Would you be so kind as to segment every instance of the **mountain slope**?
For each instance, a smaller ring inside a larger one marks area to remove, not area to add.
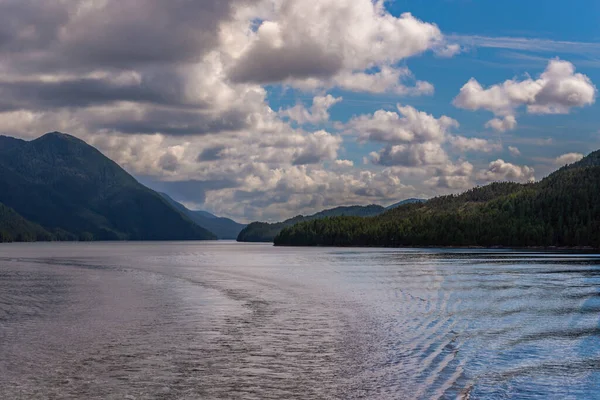
[[[0,136],[0,201],[28,220],[40,225],[59,239],[132,240],[199,240],[216,238],[212,233],[198,226],[187,217],[170,206],[161,196],[140,184],[130,175],[96,149],[75,137],[54,131],[30,142]]]
[[[385,208],[386,211],[402,206],[406,204],[419,203],[425,202],[426,200],[424,199],[410,198],[391,205]]]
[[[498,183],[476,188],[457,196],[444,196],[421,203],[404,205],[373,218],[361,219],[345,217],[306,222],[284,229],[275,240],[275,245],[384,246],[487,246],[526,247],[533,246],[600,247],[600,152],[595,152],[577,163],[560,169],[541,181],[533,184]]]
[[[52,240],[53,236],[40,226],[27,220],[21,216],[12,209],[0,203],[0,242],[11,242],[15,241],[19,242],[40,241],[45,241]]]
[[[370,205],[368,206],[357,206],[339,207],[322,211],[310,216],[297,216],[282,222],[274,223],[255,222],[250,224],[244,229],[240,233],[237,239],[240,242],[272,242],[282,229],[300,222],[329,217],[340,216],[351,216],[364,217],[377,215],[381,213],[386,209],[377,205]]]
[[[235,240],[246,225],[240,224],[230,219],[214,216],[214,215],[204,211],[196,211],[190,210],[180,203],[172,199],[171,197],[164,193],[160,193],[172,206],[189,217],[193,221],[200,226],[208,230],[216,235],[218,239],[227,240]]]

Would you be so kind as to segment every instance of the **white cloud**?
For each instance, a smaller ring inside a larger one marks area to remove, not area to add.
[[[521,154],[520,150],[517,147],[511,146],[508,147],[510,153],[514,156],[520,156]]]
[[[371,159],[373,163],[388,166],[395,166],[418,167],[440,165],[448,161],[448,156],[439,143],[433,142],[420,143],[406,144],[387,146],[379,152],[375,152],[371,153]]]
[[[350,160],[345,160],[339,159],[334,161],[335,165],[341,167],[352,167],[354,166],[354,162]]]
[[[515,128],[514,113],[520,106],[526,106],[527,113],[536,114],[565,114],[575,107],[582,107],[594,104],[596,97],[596,88],[588,77],[580,73],[575,73],[575,67],[569,62],[556,59],[550,61],[545,71],[535,80],[530,78],[520,81],[513,79],[485,88],[476,80],[472,78],[462,87],[458,96],[454,99],[453,104],[458,107],[470,110],[484,109],[492,112],[497,116],[505,116],[504,121],[497,119],[488,122],[489,126],[498,130]]]
[[[406,143],[435,141],[439,142],[443,141],[447,131],[451,128],[460,126],[457,121],[446,116],[438,118],[409,106],[405,106],[397,105],[398,112],[379,110],[372,115],[363,115],[352,119],[346,126],[348,130],[358,133],[359,140],[389,143]]]
[[[524,182],[533,181],[535,178],[534,173],[535,173],[534,169],[528,166],[520,166],[509,163],[501,159],[499,159],[490,163],[487,169],[480,171],[477,175],[477,179],[484,182],[501,181],[511,181]]]
[[[377,73],[354,72],[343,72],[334,77],[330,82],[325,84],[328,87],[338,87],[345,90],[356,92],[383,93],[387,92],[407,96],[432,95],[434,92],[434,86],[428,82],[413,79],[413,75],[408,69],[395,67],[395,68],[384,66]],[[316,80],[302,82],[298,84],[299,87],[307,89],[315,89],[324,84]],[[412,86],[407,86],[403,82],[407,80],[414,81]]]
[[[353,118],[339,128],[343,136],[323,128],[340,125],[330,122],[330,108],[342,100],[326,92],[333,87],[355,92],[390,93],[400,96],[433,94],[433,84],[419,80],[405,65],[405,59],[430,51],[441,57],[454,55],[463,48],[447,40],[435,24],[421,21],[409,14],[391,16],[382,0],[202,0],[183,2],[122,0],[41,2],[33,0],[0,0],[0,132],[31,139],[47,131],[58,130],[77,135],[95,146],[131,172],[190,203],[245,221],[260,219],[274,220],[344,204],[389,203],[393,200],[465,189],[474,183],[475,167],[455,152],[488,151],[496,145],[482,139],[450,135],[459,123],[448,116],[436,117],[406,105]],[[271,109],[266,83],[274,84],[286,94],[289,88],[315,92],[312,104],[278,111]],[[379,165],[355,166],[346,153],[344,139],[382,143],[382,148],[373,156]]]
[[[336,159],[338,150],[342,141],[342,139],[338,136],[334,136],[325,131],[321,130],[313,133],[313,134],[303,136],[304,144],[295,155],[295,157],[292,161],[293,165],[316,164],[324,160],[332,160]]]
[[[451,136],[449,140],[450,143],[453,148],[461,152],[476,151],[487,153],[498,151],[502,150],[502,145],[498,143],[491,142],[487,140],[478,138],[467,138],[463,136]]]
[[[329,109],[334,105],[342,101],[342,97],[336,98],[329,94],[327,95],[314,97],[312,106],[309,111],[301,103],[291,108],[279,111],[280,116],[288,118],[300,124],[304,124],[308,123],[315,124],[329,121]]]
[[[574,163],[583,159],[584,155],[579,153],[569,153],[561,155],[554,160],[554,164],[558,166],[562,166]]]
[[[435,54],[439,56],[439,57],[448,58],[452,57],[458,54],[463,50],[460,45],[456,43],[451,43],[453,44],[448,44],[444,46],[434,49]]]
[[[437,25],[421,21],[407,12],[396,18],[388,12],[382,0],[354,0],[350,1],[330,0],[283,1],[282,0],[264,1],[265,7],[256,9],[252,19],[261,21],[257,29],[248,31],[250,42],[237,54],[229,74],[234,81],[263,83],[284,82],[298,88],[340,86],[349,90],[374,91],[380,92],[388,88],[395,92],[412,91],[404,88],[400,81],[407,74],[403,70],[392,67],[402,60],[439,47],[445,42]],[[380,73],[371,76],[365,73],[375,67],[382,68]],[[427,85],[426,92],[431,92],[431,85]],[[453,47],[449,47],[446,52],[452,51]],[[416,86],[426,87],[422,83]]]
[[[444,189],[456,190],[469,188],[473,186],[472,175],[473,175],[474,167],[470,162],[461,160],[457,163],[448,163],[440,167],[438,167],[432,172],[433,176],[429,179],[425,181],[425,185],[435,188]]]
[[[588,42],[560,41],[537,38],[511,37],[493,37],[477,35],[458,35],[455,34],[447,36],[447,40],[463,46],[470,47],[505,49],[520,50],[543,53],[550,53],[554,54],[558,53],[579,54],[587,56],[593,55],[600,56],[600,43]]]
[[[350,120],[345,127],[347,133],[354,133],[359,141],[384,143],[385,147],[378,151],[370,152],[369,159],[372,164],[385,166],[404,176],[419,176],[424,186],[430,188],[435,193],[460,190],[472,187],[474,183],[474,166],[466,160],[453,161],[445,147],[461,154],[474,151],[488,153],[502,150],[502,144],[479,138],[470,138],[451,134],[449,130],[460,127],[458,122],[444,115],[438,118],[409,106],[397,106],[398,112],[379,110],[371,115],[361,115]]]
[[[487,128],[491,128],[499,132],[505,132],[510,130],[514,130],[516,128],[517,124],[516,118],[512,115],[508,115],[503,118],[495,118],[487,122],[485,126]]]

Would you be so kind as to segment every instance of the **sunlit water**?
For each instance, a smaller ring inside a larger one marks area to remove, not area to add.
[[[0,246],[0,399],[387,399],[450,398],[491,399],[504,398],[600,399],[600,257],[593,255],[495,251],[290,248],[217,242],[213,243],[17,244]]]

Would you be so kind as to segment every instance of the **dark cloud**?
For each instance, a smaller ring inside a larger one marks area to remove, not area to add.
[[[109,116],[106,120],[98,119],[90,122],[90,126],[99,130],[105,130],[116,131],[127,134],[149,134],[160,133],[173,136],[196,135],[226,131],[236,131],[247,127],[246,115],[233,109],[221,115],[214,115],[193,110],[147,108],[135,118],[118,115],[114,118]]]
[[[316,164],[320,162],[321,161],[323,156],[321,154],[306,152],[304,152],[299,155],[293,160],[293,165],[297,165],[295,166],[301,165]]]
[[[222,154],[221,154],[224,149],[225,151],[226,147],[224,146],[213,146],[215,147],[211,147],[203,149],[201,153],[197,156],[197,161],[201,162],[204,161],[215,161],[221,159]]]
[[[22,0],[0,0],[0,53],[17,53],[45,49],[55,42],[58,36],[60,28],[69,21],[69,10],[66,4],[56,1]]]
[[[278,50],[259,42],[245,54],[229,72],[230,78],[235,82],[269,83],[281,81],[292,78],[302,79],[312,77],[326,78],[335,75],[343,67],[343,59],[338,55],[324,50],[315,44],[303,43],[293,47],[283,47]]]
[[[110,103],[118,101],[145,102],[161,104],[171,104],[179,102],[178,98],[169,93],[151,87],[143,83],[139,84],[133,83],[122,84],[106,79],[96,79],[88,78],[54,82],[32,81],[21,81],[0,83],[0,96],[5,99],[10,99],[10,108],[37,109],[35,110],[69,107],[85,107]]]
[[[220,22],[230,19],[234,4],[249,3],[255,0],[109,0],[105,3],[79,0],[60,1],[18,0],[0,0],[0,51],[23,52],[30,50],[38,50],[34,58],[30,53],[28,59],[46,67],[53,64],[66,70],[83,65],[95,67],[131,68],[154,63],[177,63],[195,61],[217,44]]]
[[[173,172],[177,171],[180,165],[177,156],[171,153],[165,153],[159,160],[159,167],[166,171]]]
[[[219,22],[229,17],[232,0],[168,0],[112,0],[107,7],[101,7],[77,19],[65,29],[67,39],[64,43],[65,52],[81,60],[93,63],[106,64],[113,66],[129,66],[141,63],[193,61],[215,45],[217,39]]]

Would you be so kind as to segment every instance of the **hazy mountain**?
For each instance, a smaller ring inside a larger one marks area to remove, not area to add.
[[[364,217],[377,215],[385,211],[384,207],[377,205],[371,205],[367,206],[358,206],[338,207],[322,211],[313,215],[307,216],[300,215],[282,222],[274,223],[254,222],[242,230],[236,239],[241,242],[272,242],[279,232],[284,228],[303,221],[318,219],[327,217],[344,216],[351,216]]]
[[[160,193],[172,206],[184,213],[193,221],[202,227],[212,232],[220,239],[231,240],[235,240],[246,225],[238,223],[228,218],[218,217],[210,213],[203,211],[198,211],[190,210],[180,203],[172,199],[171,197],[164,193]]]
[[[0,202],[9,207],[25,219],[42,227],[53,235],[53,239],[68,240],[82,239],[109,240],[165,240],[214,239],[215,235],[194,223],[190,218],[172,207],[168,202],[155,192],[138,183],[133,177],[93,147],[70,135],[54,132],[32,141],[26,141],[0,136]]]
[[[600,151],[596,151],[578,162],[562,168],[539,182],[526,184],[510,183],[496,183],[472,189],[460,195],[438,197],[423,203],[408,204],[371,218],[338,217],[304,222],[285,229],[275,238],[275,244],[282,245],[382,246],[502,246],[508,247],[551,246],[586,246],[600,248]]]

